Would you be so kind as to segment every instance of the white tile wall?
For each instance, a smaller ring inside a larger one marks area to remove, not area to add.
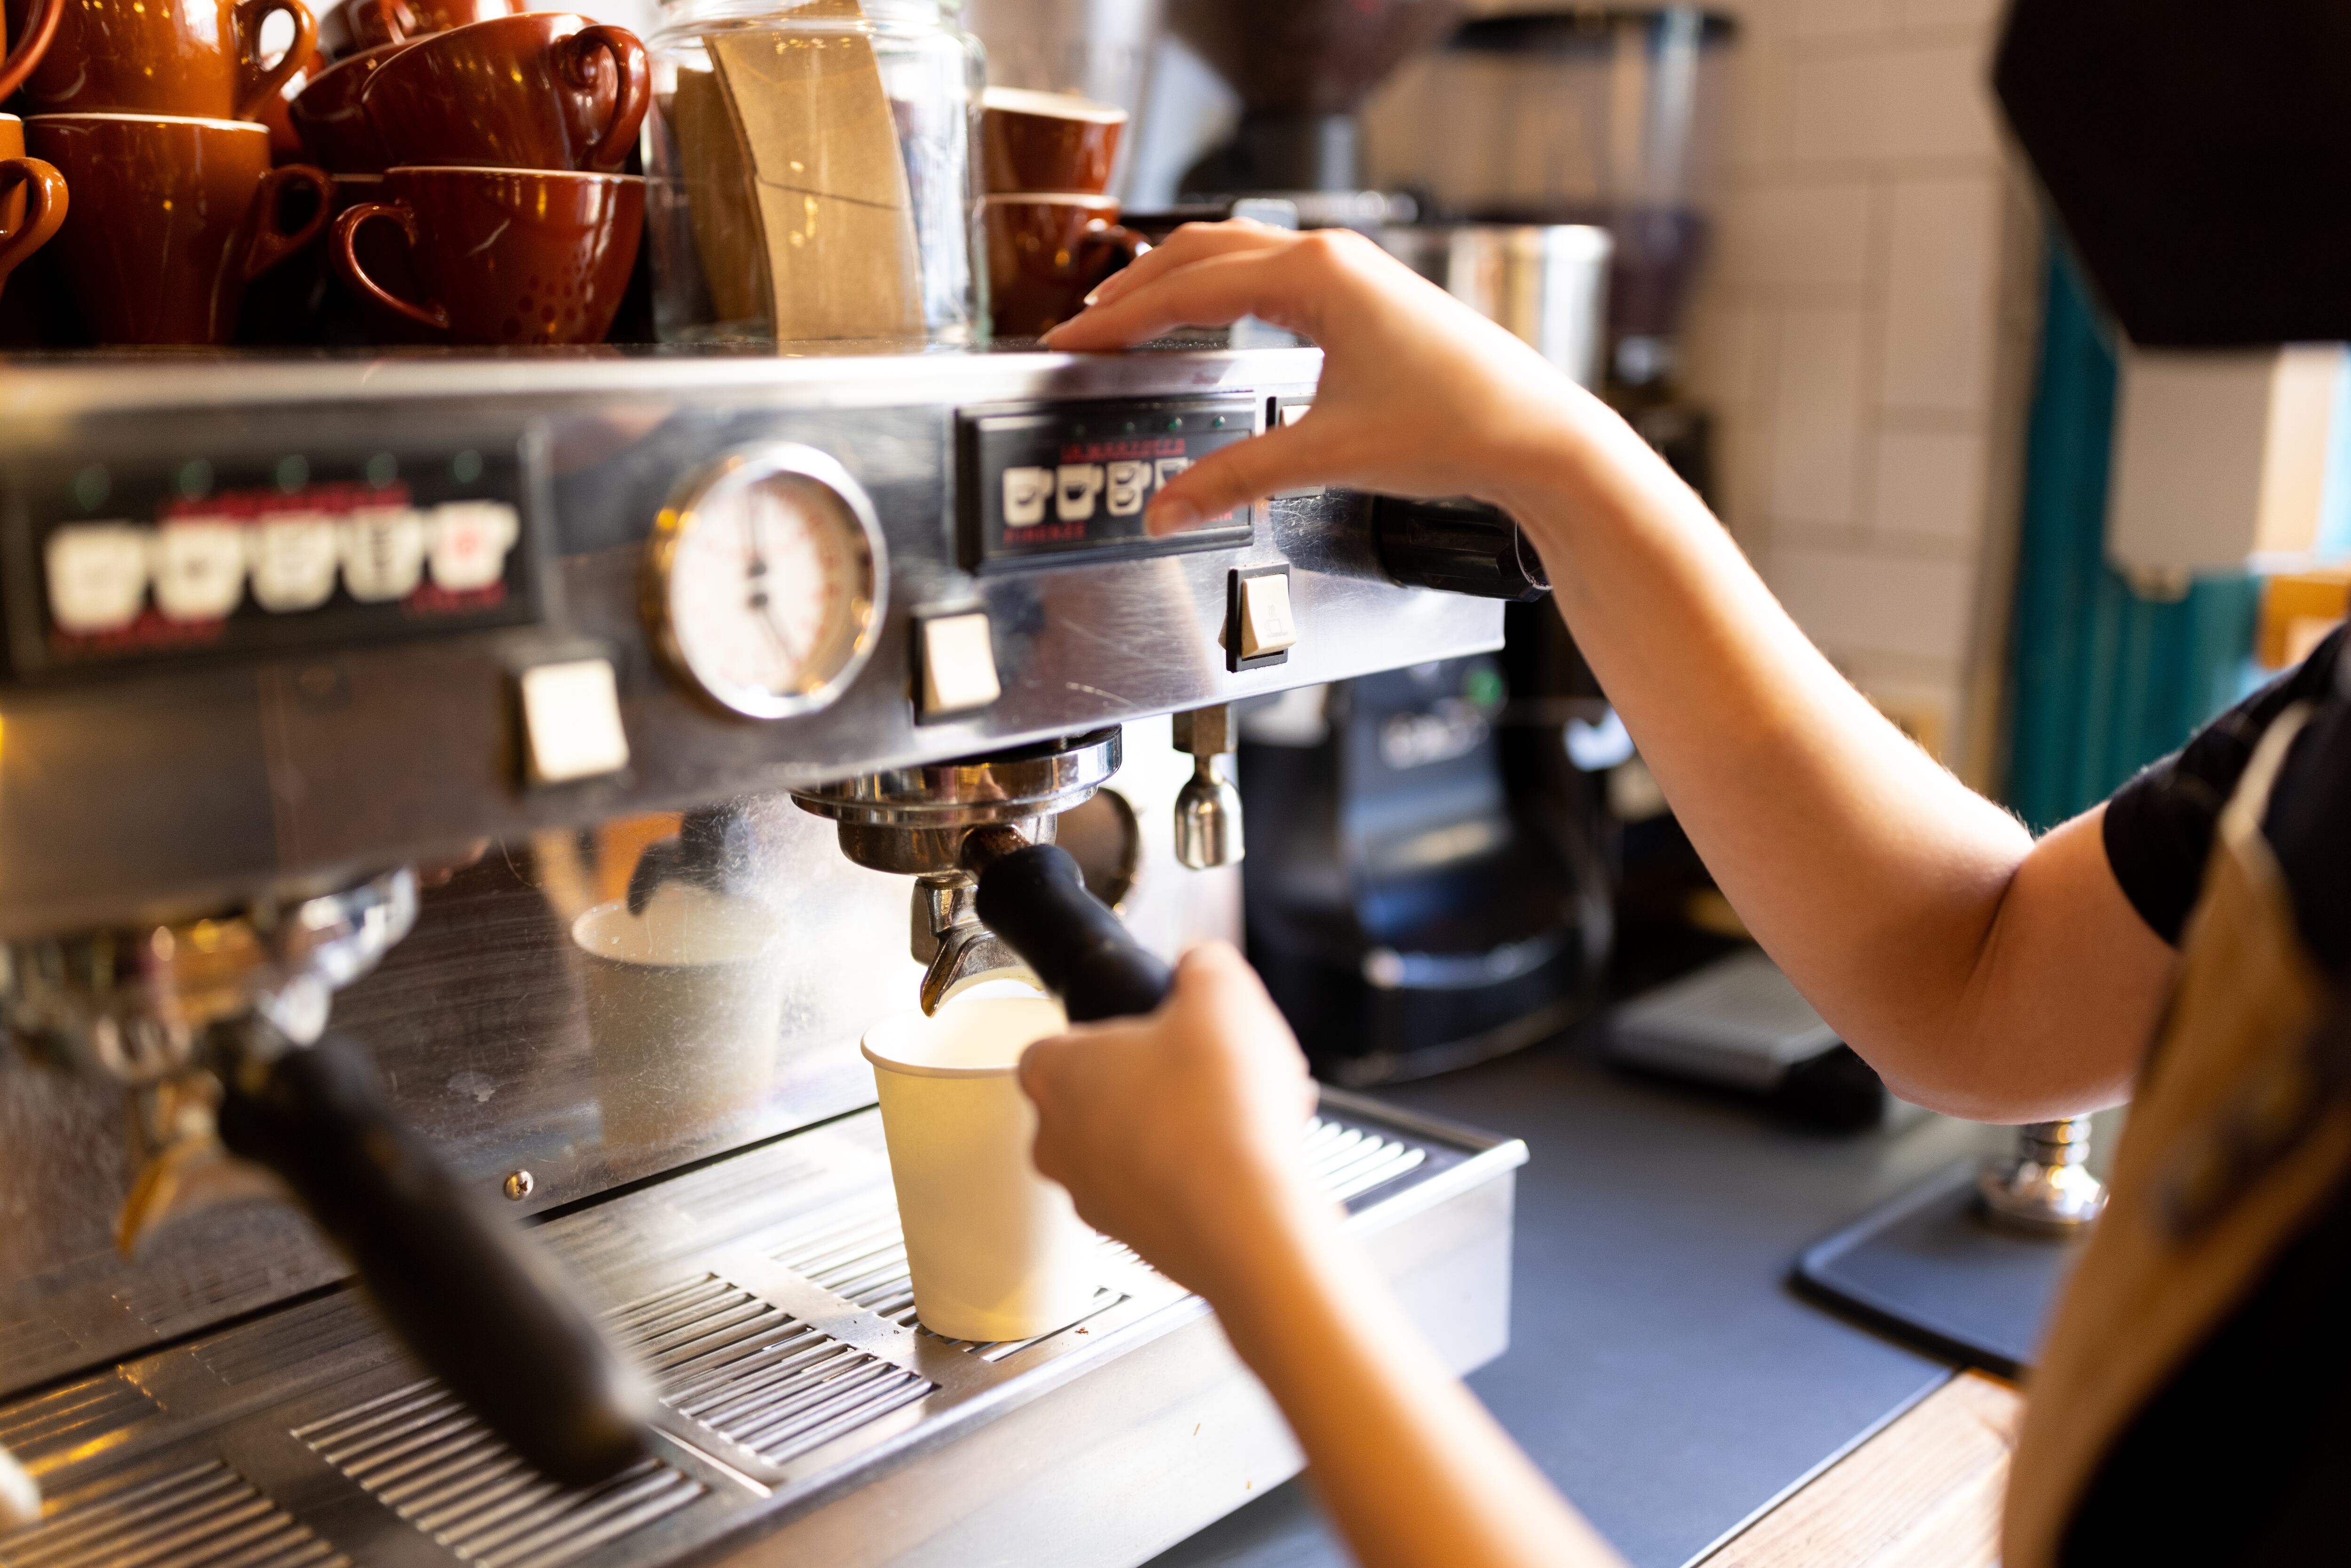
[[[2037,309],[2038,255],[2032,216],[2001,144],[1986,76],[2001,9],[1998,0],[1727,0],[1743,25],[1731,61],[1717,252],[1687,333],[1684,385],[1718,412],[1718,497],[1728,524],[1798,620],[1861,687],[1975,782],[1991,773],[2012,545],[2018,452]]]
[[[1933,662],[1956,661],[1964,652],[1972,601],[1972,584],[1968,566],[1961,561],[1907,559],[1862,551],[1790,545],[1771,551],[1767,572],[1782,602],[1831,656],[1844,663],[1876,653]]]
[[[1865,285],[1872,267],[1873,188],[1862,180],[1837,180],[1825,183],[1760,184],[1729,193],[1720,205],[1719,242],[1723,279],[1747,287],[1851,288]]]
[[[1882,397],[1888,406],[1981,414],[1990,395],[1998,302],[2000,181],[1994,173],[1945,179],[1897,180],[1893,183],[1886,287]]]
[[[1871,524],[1877,535],[1895,540],[1939,540],[1963,546],[1975,540],[1984,504],[1983,438],[1972,433],[1886,429],[1878,434]]]
[[[1716,413],[1716,499],[1729,527],[1798,619],[1855,683],[1973,782],[1988,783],[1995,758],[2022,425],[2039,308],[2038,220],[2002,146],[1987,75],[2002,0],[1709,0],[1740,21],[1723,81],[1721,168],[1712,257],[1684,335],[1683,389]],[[1478,10],[1542,8],[1549,0],[1472,0]]]
[[[1791,522],[1841,525],[1854,520],[1859,452],[1864,420],[1865,321],[1863,309],[1849,306],[1792,308],[1781,316],[1771,399],[1774,408],[1770,497],[1773,517]]]

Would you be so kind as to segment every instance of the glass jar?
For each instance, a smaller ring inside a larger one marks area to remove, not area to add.
[[[780,7],[772,0],[674,0],[651,40],[655,100],[644,124],[656,332],[665,341],[794,345],[860,342],[899,349],[970,343],[978,332],[982,308],[973,263],[977,169],[970,154],[983,72],[978,46],[956,26],[961,0],[816,0]]]

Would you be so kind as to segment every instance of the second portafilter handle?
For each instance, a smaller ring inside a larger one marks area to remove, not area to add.
[[[453,1172],[434,1149],[393,1113],[366,1052],[331,1030],[308,1046],[293,1045],[257,1017],[220,1027],[249,1036],[229,1041],[218,1134],[231,1151],[276,1173],[351,1261],[384,1318],[420,1359],[529,1463],[556,1481],[580,1487],[605,1480],[646,1457],[653,1401],[638,1375],[620,1358],[565,1282],[507,1219]]]

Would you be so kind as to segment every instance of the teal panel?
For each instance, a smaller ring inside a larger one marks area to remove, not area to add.
[[[2143,598],[2105,562],[2104,541],[2116,371],[2109,332],[2069,257],[2053,245],[2034,397],[2029,422],[2011,656],[2007,803],[2040,831],[2101,800],[2140,767],[2172,749],[2238,694],[2258,614],[2260,580],[2243,573],[2197,580],[2184,597],[2168,601]]]

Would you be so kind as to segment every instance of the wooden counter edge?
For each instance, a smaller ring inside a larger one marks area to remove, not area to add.
[[[1699,1568],[1991,1568],[1999,1562],[2001,1508],[2023,1401],[2016,1387],[1980,1373],[1962,1372],[1700,1563]]]

